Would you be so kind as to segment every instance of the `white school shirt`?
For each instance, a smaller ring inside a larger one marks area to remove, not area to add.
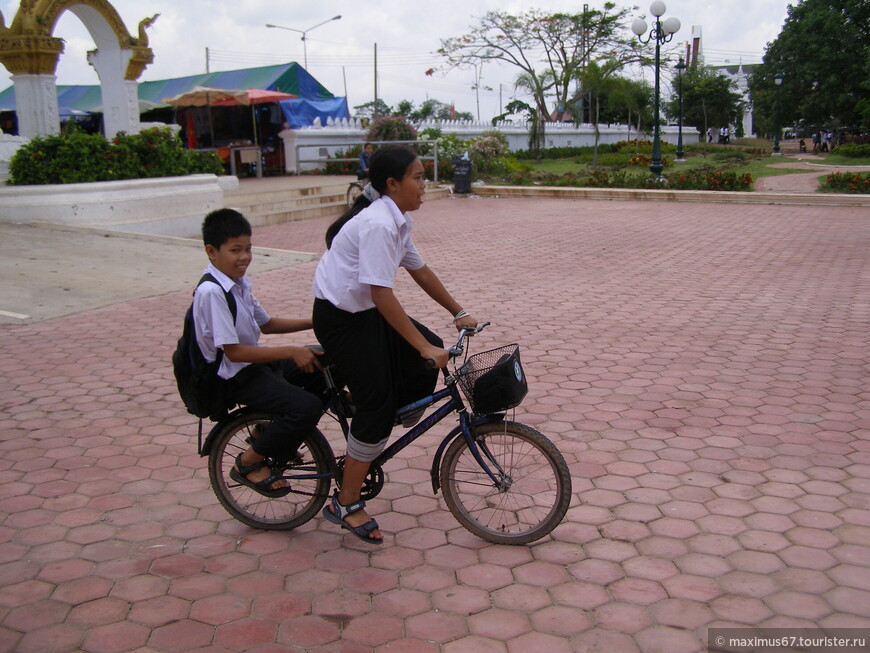
[[[392,288],[399,266],[409,270],[421,269],[425,263],[411,240],[412,220],[409,213],[403,214],[389,197],[384,196],[377,200],[345,224],[336,236],[330,248],[322,257],[315,271],[313,290],[315,297],[327,300],[339,309],[354,313],[367,310],[376,307],[370,295],[372,285]]]
[[[252,294],[252,284],[245,275],[238,282],[230,278],[211,264],[204,271],[212,274],[221,285],[222,289],[209,282],[201,284],[195,291],[193,305],[196,339],[202,353],[207,360],[214,361],[216,357],[216,349],[228,344],[257,345],[261,334],[260,327],[269,321],[270,317]],[[250,363],[232,362],[224,356],[218,371],[220,378],[230,379]],[[234,323],[224,292],[231,292],[236,301],[237,313]]]

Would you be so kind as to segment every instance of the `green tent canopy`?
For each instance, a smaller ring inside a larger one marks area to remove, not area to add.
[[[206,86],[235,90],[259,89],[276,91],[292,94],[307,100],[327,100],[335,97],[300,65],[293,63],[229,71],[215,72],[163,80],[140,82],[138,89],[141,110],[163,106],[162,98],[176,96],[196,86]],[[72,110],[95,112],[102,110],[101,86],[69,86],[57,85],[58,101],[61,112]],[[0,92],[0,111],[16,111],[14,85]]]

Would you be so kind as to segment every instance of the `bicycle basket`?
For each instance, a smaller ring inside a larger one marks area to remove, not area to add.
[[[521,365],[518,345],[513,344],[473,355],[458,369],[455,375],[459,385],[468,400],[472,412],[481,415],[504,411],[519,405],[527,394],[528,388],[524,372]]]

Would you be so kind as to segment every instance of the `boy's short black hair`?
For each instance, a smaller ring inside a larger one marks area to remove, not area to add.
[[[202,225],[202,233],[204,245],[211,245],[218,249],[229,239],[245,235],[252,236],[252,228],[249,222],[240,212],[233,209],[224,208],[213,211],[206,216]]]

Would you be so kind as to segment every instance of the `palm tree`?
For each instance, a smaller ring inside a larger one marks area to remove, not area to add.
[[[579,74],[579,78],[584,93],[589,93],[594,110],[591,114],[595,134],[592,166],[597,167],[597,157],[600,134],[599,125],[600,106],[601,96],[613,90],[617,85],[616,78],[612,76],[616,71],[622,68],[623,64],[613,60],[607,60],[600,64],[596,62],[590,62],[584,71]]]
[[[616,76],[614,87],[608,97],[608,103],[615,116],[620,120],[625,117],[628,128],[628,141],[631,141],[632,119],[634,115],[636,122],[635,131],[636,155],[638,151],[638,141],[643,123],[649,123],[652,119],[651,113],[652,95],[652,89],[646,82],[632,80]]]
[[[529,150],[537,152],[542,147],[545,141],[545,124],[548,118],[545,107],[539,106],[535,108],[522,103],[528,112],[530,125],[529,138]],[[536,92],[540,90],[541,94],[552,86],[552,74],[548,71],[537,77],[534,77],[526,73],[521,73],[515,78],[514,89],[526,91],[535,97],[540,93]]]

